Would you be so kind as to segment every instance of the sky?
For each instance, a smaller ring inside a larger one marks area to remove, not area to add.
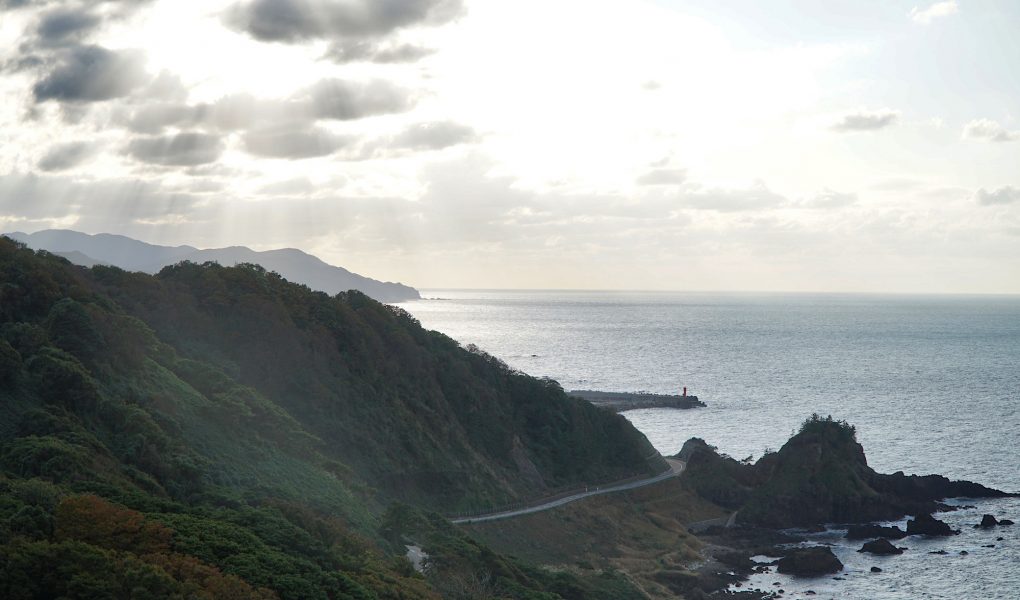
[[[797,291],[907,293],[1020,293],[1020,4],[1012,0],[905,1],[809,0],[514,0],[0,0],[0,232],[58,228],[122,234],[156,244],[207,246],[296,247],[364,275],[424,288],[506,288]]]

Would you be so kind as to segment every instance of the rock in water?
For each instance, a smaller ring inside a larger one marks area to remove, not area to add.
[[[893,545],[886,539],[881,538],[866,542],[858,552],[875,554],[878,555],[893,555],[902,554],[903,550]]]
[[[850,526],[846,535],[847,539],[863,539],[876,538],[899,539],[906,537],[907,533],[897,526],[888,527],[873,525],[861,525],[857,526]]]
[[[948,536],[957,534],[960,532],[952,530],[950,526],[944,522],[935,518],[929,514],[920,514],[912,520],[908,520],[906,530],[908,535]]]
[[[975,525],[975,528],[990,528],[995,526],[999,524],[999,523],[993,515],[989,514],[984,514],[980,523],[981,524]]]
[[[869,570],[873,573],[878,573],[883,571],[882,569],[876,566],[874,566]]]
[[[779,560],[777,569],[780,573],[791,574],[797,576],[815,576],[839,572],[843,569],[843,565],[828,547],[811,547],[791,551],[788,555]]]

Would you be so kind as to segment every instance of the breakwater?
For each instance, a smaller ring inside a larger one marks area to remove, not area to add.
[[[608,392],[589,390],[574,390],[568,392],[569,395],[584,399],[598,406],[617,412],[629,410],[649,408],[667,408],[688,409],[706,406],[697,396],[689,395],[673,395],[655,394],[643,392]]]

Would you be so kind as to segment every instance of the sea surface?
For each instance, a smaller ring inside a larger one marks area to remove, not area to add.
[[[624,413],[664,455],[677,452],[687,438],[698,436],[735,458],[758,457],[767,449],[778,449],[811,413],[843,419],[855,425],[871,466],[882,472],[937,473],[1010,491],[1020,490],[1020,296],[890,296],[874,295],[428,290],[424,299],[400,304],[427,327],[444,333],[465,345],[474,344],[526,373],[557,379],[565,389],[678,393],[684,385],[708,405],[695,410],[649,409]],[[985,533],[965,527],[986,512],[1020,522],[1020,501],[1010,500],[973,502],[977,507],[944,516],[965,530],[963,535],[940,541],[908,539],[898,545],[911,547],[904,555],[877,560],[857,553],[834,534],[822,535],[849,567],[842,580],[795,580],[770,574],[769,586],[779,580],[790,599],[800,597],[810,588],[821,598],[1019,599],[1020,591],[1020,526]],[[870,574],[870,566],[880,563],[884,573]],[[945,548],[947,555],[927,554]]]

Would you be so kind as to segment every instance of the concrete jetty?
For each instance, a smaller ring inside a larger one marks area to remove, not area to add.
[[[671,395],[655,394],[644,392],[608,392],[589,390],[574,390],[568,392],[569,395],[581,398],[601,407],[618,412],[629,410],[648,408],[667,408],[688,409],[707,406],[696,396],[690,395]]]

